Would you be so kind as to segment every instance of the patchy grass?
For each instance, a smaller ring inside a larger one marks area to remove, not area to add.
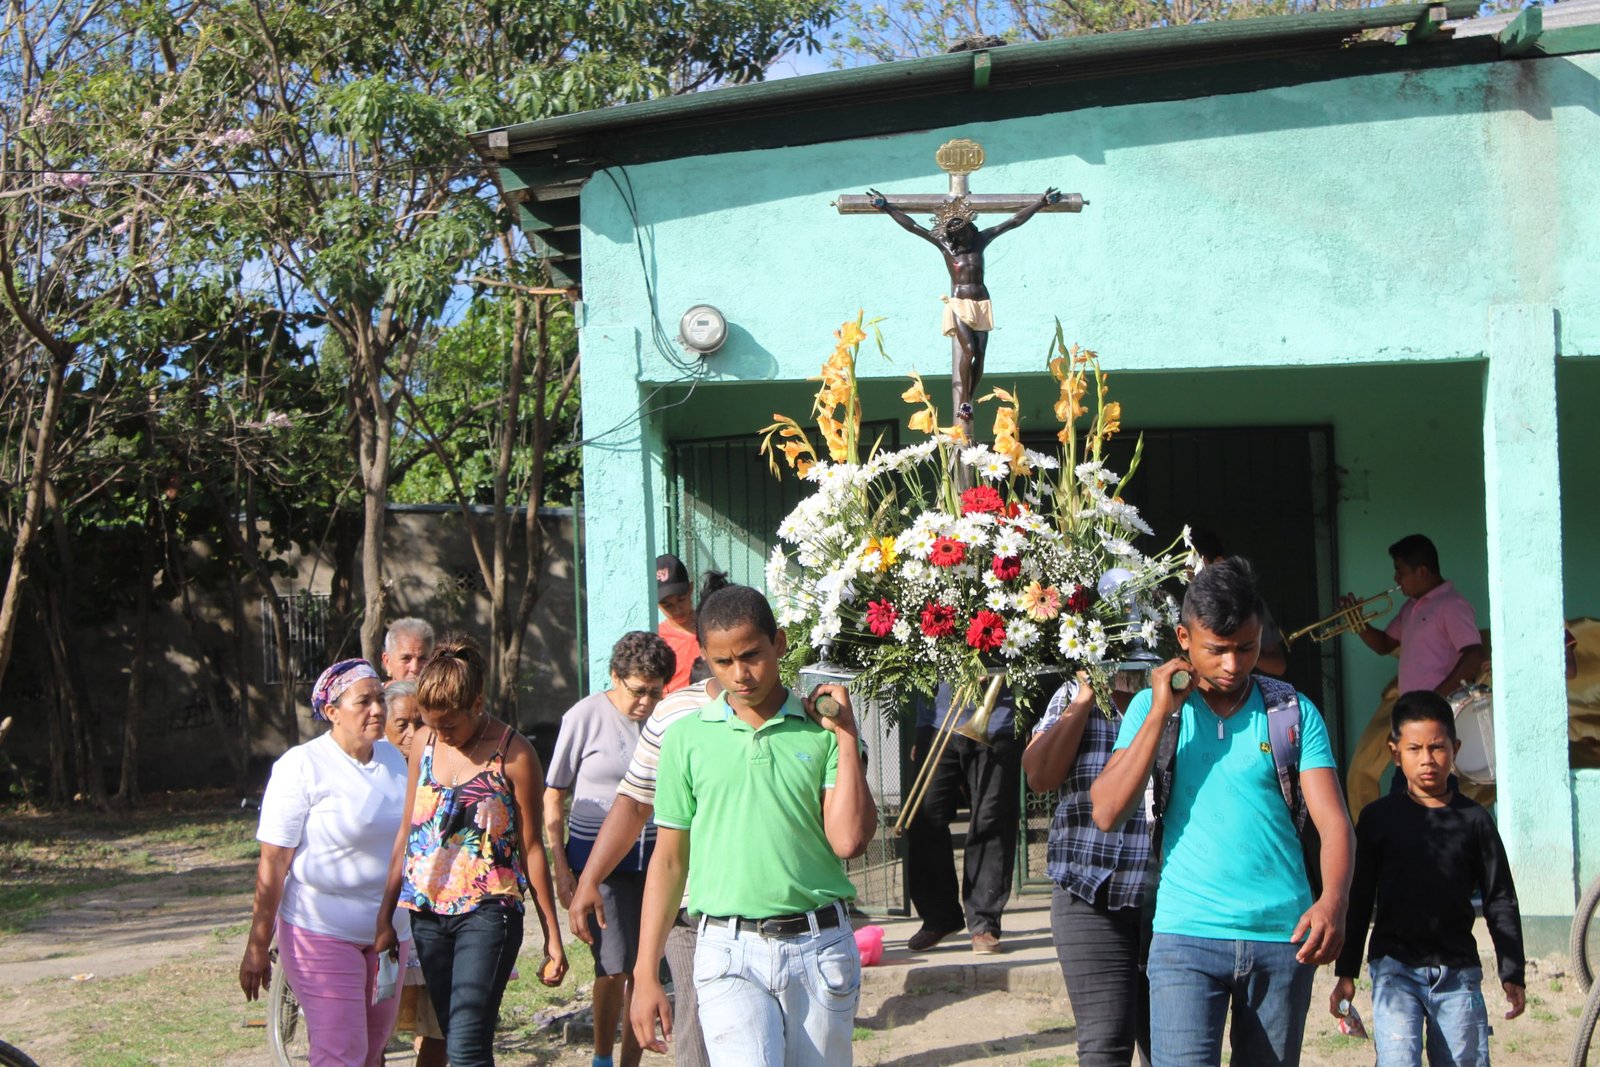
[[[258,851],[254,838],[256,816],[217,794],[171,794],[134,811],[110,813],[79,808],[49,811],[20,807],[0,808],[0,935],[21,929],[61,897],[86,894],[197,867],[253,861]],[[194,894],[225,891],[201,880],[184,891]]]

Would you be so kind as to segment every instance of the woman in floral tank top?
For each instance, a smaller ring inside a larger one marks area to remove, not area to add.
[[[481,653],[469,639],[452,636],[441,641],[417,678],[417,700],[427,732],[413,745],[409,771],[408,818],[397,838],[384,903],[410,909],[414,940],[453,1067],[493,1066],[493,1035],[502,995],[523,940],[523,892],[531,887],[544,937],[544,961],[538,976],[546,985],[559,985],[566,971],[541,829],[542,768],[530,744],[519,733],[487,712],[483,698],[485,664]],[[381,910],[376,939],[382,949],[395,935]]]

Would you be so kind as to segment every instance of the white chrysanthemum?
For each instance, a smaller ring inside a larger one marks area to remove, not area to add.
[[[1005,479],[1010,474],[1010,463],[1006,457],[992,454],[984,459],[976,468],[978,475],[986,480],[997,481]]]
[[[1007,629],[1008,635],[1016,640],[1019,646],[1025,649],[1033,646],[1039,639],[1041,632],[1039,625],[1028,618],[1019,618],[1009,623]]]
[[[1125,559],[1139,556],[1138,550],[1128,541],[1102,530],[1099,535],[1105,550],[1114,556]]]
[[[1058,469],[1060,465],[1059,459],[1054,455],[1035,451],[1031,449],[1025,449],[1025,456],[1029,465],[1041,471],[1049,471]]]
[[[931,531],[914,527],[897,537],[895,544],[897,554],[921,561],[926,561],[931,553],[935,537]]]
[[[961,462],[970,466],[977,466],[984,463],[993,453],[987,444],[980,444],[962,449],[959,454]]]
[[[895,622],[891,630],[892,637],[898,642],[905,642],[911,637],[912,629],[910,622],[906,619],[902,617]]]
[[[1014,521],[1015,525],[1032,533],[1043,533],[1050,530],[1049,522],[1036,513],[1030,511],[1019,514]]]

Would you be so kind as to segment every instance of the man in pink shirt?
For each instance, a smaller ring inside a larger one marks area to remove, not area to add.
[[[1463,684],[1477,679],[1484,665],[1484,650],[1472,605],[1440,574],[1437,550],[1429,537],[1414,533],[1388,547],[1394,566],[1394,580],[1408,600],[1383,630],[1369,625],[1357,634],[1376,654],[1387,655],[1399,649],[1399,693],[1428,689],[1447,697]],[[1358,741],[1347,781],[1351,810],[1359,812],[1369,801],[1377,799],[1382,772],[1392,763],[1387,748],[1390,726],[1381,707]],[[1348,596],[1341,602],[1348,607],[1355,599]]]

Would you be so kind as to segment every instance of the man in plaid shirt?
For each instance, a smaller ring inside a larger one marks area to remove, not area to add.
[[[1081,678],[1058,688],[1030,738],[1022,763],[1029,787],[1037,793],[1060,788],[1060,799],[1047,840],[1047,872],[1053,883],[1052,932],[1077,1027],[1079,1063],[1085,1067],[1129,1067],[1136,1047],[1144,1064],[1149,1065],[1148,988],[1139,961],[1146,870],[1151,844],[1147,805],[1137,805],[1127,821],[1113,832],[1103,832],[1094,825],[1089,789],[1109,758],[1121,724],[1121,709],[1109,717],[1096,708],[1093,691]]]

